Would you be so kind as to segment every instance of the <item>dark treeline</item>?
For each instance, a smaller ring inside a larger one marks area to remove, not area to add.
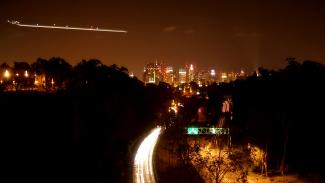
[[[3,142],[1,164],[4,170],[3,174],[13,182],[21,181],[28,182],[130,182],[132,166],[131,160],[139,139],[142,135],[153,127],[161,112],[164,105],[168,100],[167,90],[160,90],[161,86],[151,85],[146,87],[139,79],[129,77],[127,69],[116,65],[106,66],[98,60],[83,61],[73,67],[62,59],[58,58],[53,58],[49,60],[39,59],[31,65],[30,69],[38,74],[43,74],[55,79],[60,88],[55,92],[22,91],[10,92],[0,92],[1,136]],[[9,67],[2,63],[2,68]]]
[[[221,101],[220,96],[231,95],[233,102],[233,118],[230,123],[234,143],[240,144],[244,144],[249,142],[257,145],[267,152],[267,158],[269,170],[283,174],[288,173],[298,173],[306,177],[312,178],[325,174],[322,172],[325,158],[323,147],[324,131],[323,124],[325,121],[324,110],[325,96],[325,66],[316,62],[311,61],[297,62],[294,58],[289,58],[287,66],[283,69],[275,71],[260,68],[258,73],[249,77],[244,80],[237,80],[228,84],[224,84],[209,86],[210,100]],[[221,102],[214,104],[220,108]]]

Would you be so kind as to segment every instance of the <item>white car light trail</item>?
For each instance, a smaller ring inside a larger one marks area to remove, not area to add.
[[[133,182],[138,183],[155,183],[155,179],[153,167],[153,157],[154,149],[159,137],[161,129],[160,127],[157,127],[143,140],[138,149],[134,160],[133,178],[134,178]]]

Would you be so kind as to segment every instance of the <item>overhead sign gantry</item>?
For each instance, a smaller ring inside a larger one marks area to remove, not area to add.
[[[186,127],[185,130],[186,130],[186,134],[191,135],[227,135],[231,132],[229,132],[229,128],[221,128],[205,127]]]

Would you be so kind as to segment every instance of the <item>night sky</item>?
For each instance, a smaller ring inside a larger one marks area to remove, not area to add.
[[[309,0],[302,1],[296,0],[289,1],[281,0],[266,1],[262,0],[250,1],[237,0],[211,1],[195,0],[177,1],[159,1],[155,0],[141,1],[120,1],[116,2],[92,0],[54,0],[50,1],[42,0],[0,0],[0,63],[5,62],[11,64],[15,61],[22,61],[33,62],[39,57],[47,59],[54,56],[62,57],[73,65],[84,59],[98,58],[106,65],[115,64],[126,67],[140,78],[145,64],[156,60],[165,62],[178,67],[185,64],[192,63],[202,68],[214,68],[218,71],[226,71],[243,69],[250,70],[260,66],[272,69],[277,69],[286,65],[285,58],[290,57],[295,57],[299,60],[313,60],[325,64],[325,2]],[[7,19],[16,20],[26,24],[65,25],[84,27],[96,26],[100,28],[128,30],[128,34],[120,33],[94,32],[29,28],[15,26],[7,23]]]

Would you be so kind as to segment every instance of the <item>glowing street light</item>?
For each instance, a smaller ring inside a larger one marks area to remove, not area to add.
[[[134,76],[133,72],[132,71],[129,75],[129,77],[133,78]]]
[[[213,68],[210,72],[211,77],[212,76],[215,76],[216,74],[215,70]]]
[[[177,105],[173,99],[171,105],[169,108],[169,112],[174,111],[177,115],[178,110],[177,109]]]
[[[37,79],[37,76],[35,72],[34,77],[34,85],[38,85],[39,83]]]
[[[29,77],[28,71],[26,69],[24,75],[26,78]]]
[[[54,84],[54,82],[53,77],[51,80],[52,88]]]
[[[9,71],[7,70],[5,70],[4,75],[4,77],[8,79],[8,77],[9,79],[11,75]]]

